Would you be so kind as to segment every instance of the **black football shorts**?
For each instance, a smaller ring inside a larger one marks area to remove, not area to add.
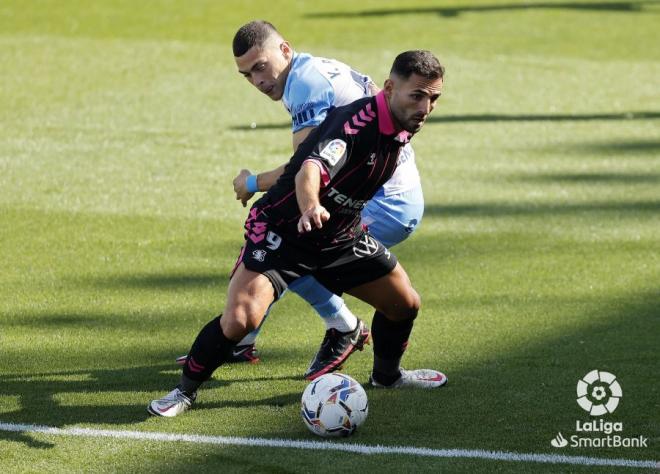
[[[246,240],[236,264],[243,263],[247,269],[264,275],[270,280],[274,288],[276,298],[279,298],[291,282],[303,276],[311,274],[326,288],[336,294],[340,294],[363,284],[371,282],[388,274],[396,267],[397,259],[388,249],[366,232],[361,234],[352,244],[338,249],[321,250],[311,249],[296,242],[296,238],[280,236],[276,228],[271,228],[267,222],[261,222],[256,226],[251,226],[245,236]]]

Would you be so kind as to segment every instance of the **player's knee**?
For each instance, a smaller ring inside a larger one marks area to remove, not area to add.
[[[239,319],[243,327],[247,333],[257,328],[264,314],[264,309],[253,301],[247,301],[239,306],[238,311],[240,316]]]
[[[251,301],[245,301],[236,305],[232,308],[227,308],[221,322],[223,331],[227,337],[233,340],[241,339],[250,332],[257,328],[264,314],[259,305]]]
[[[421,299],[419,295],[415,290],[411,288],[408,293],[406,300],[407,304],[404,309],[405,313],[405,319],[415,319],[421,307]]]
[[[395,305],[392,311],[386,313],[391,319],[400,320],[410,320],[416,318],[421,306],[421,299],[417,292],[414,289],[410,288],[402,297],[399,303]]]

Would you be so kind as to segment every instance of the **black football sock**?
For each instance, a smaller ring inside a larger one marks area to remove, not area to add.
[[[185,394],[190,396],[196,392],[198,388],[202,385],[202,381],[193,380],[189,378],[183,373],[181,376],[180,383],[176,386]]]
[[[190,350],[184,366],[179,388],[184,392],[191,394],[195,392],[200,385],[211,377],[212,373],[230,357],[233,349],[238,343],[227,338],[222,331],[220,324],[221,314],[205,325],[199,333]]]
[[[373,378],[379,383],[385,385],[390,385],[401,377],[400,370],[400,361],[405,351],[408,344],[408,340],[414,324],[414,318],[401,321],[393,321],[388,319],[384,314],[377,311],[374,315],[371,330],[373,341],[374,355]]]

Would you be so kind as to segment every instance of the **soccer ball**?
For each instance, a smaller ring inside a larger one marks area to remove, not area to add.
[[[302,418],[307,428],[315,434],[324,437],[350,436],[366,419],[368,414],[368,403],[367,396],[362,386],[355,380],[349,376],[337,373],[322,375],[310,383],[303,393],[301,403],[301,412]]]

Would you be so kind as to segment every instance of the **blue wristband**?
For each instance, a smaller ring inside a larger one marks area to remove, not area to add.
[[[257,175],[251,175],[247,177],[246,181],[246,185],[247,191],[251,193],[255,193],[259,191],[259,190],[257,182]]]

